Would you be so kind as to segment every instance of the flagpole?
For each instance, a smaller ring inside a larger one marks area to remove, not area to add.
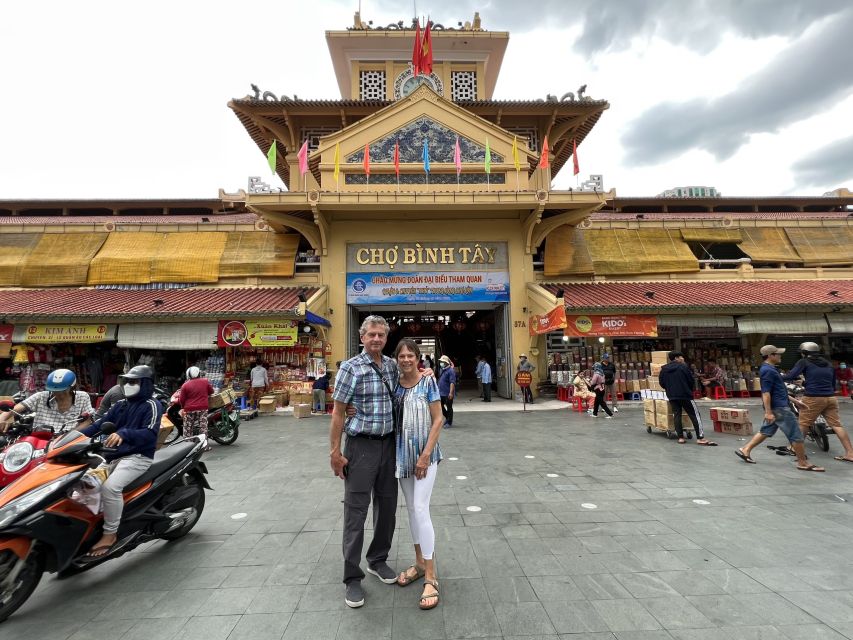
[[[516,169],[517,183],[517,190],[516,188],[517,194],[520,190],[520,174],[519,169]]]

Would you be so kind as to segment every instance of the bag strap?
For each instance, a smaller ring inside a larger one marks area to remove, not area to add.
[[[393,392],[390,386],[382,374],[382,372],[379,368],[372,360],[369,364],[374,371],[379,375],[380,379],[388,392],[390,398],[393,406],[394,396]]]

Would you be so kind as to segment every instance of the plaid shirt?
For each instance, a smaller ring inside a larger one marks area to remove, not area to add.
[[[392,406],[388,391],[377,373],[369,364],[374,361],[365,351],[341,364],[335,380],[333,400],[347,404],[352,403],[357,413],[346,421],[345,430],[350,437],[362,433],[373,435],[385,435],[394,431]],[[381,369],[384,378],[392,390],[396,387],[399,376],[397,365],[393,359],[383,355]]]
[[[26,399],[21,403],[28,409],[35,413],[34,426],[47,426],[52,427],[57,431],[61,429],[70,430],[75,428],[74,420],[84,413],[93,414],[90,397],[86,392],[76,390],[74,402],[66,414],[58,411],[55,397],[51,402],[49,407],[47,403],[49,391],[42,391],[34,394]]]

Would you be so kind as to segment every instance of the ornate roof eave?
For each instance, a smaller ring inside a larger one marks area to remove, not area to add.
[[[284,158],[285,152],[295,151],[299,143],[294,138],[297,128],[296,120],[305,121],[317,117],[334,117],[340,119],[342,129],[397,102],[384,100],[307,100],[299,99],[273,100],[259,100],[248,98],[231,99],[228,104],[264,155],[268,152],[274,138],[280,148],[276,172],[285,184],[289,184],[289,169]],[[522,115],[549,119],[551,124],[543,133],[551,129],[562,134],[557,137],[549,136],[552,156],[552,177],[556,176],[572,155],[572,137],[580,146],[610,104],[604,100],[581,100],[546,101],[492,100],[461,101],[454,104],[500,127],[499,118]],[[311,173],[319,180],[318,159],[312,158]],[[538,159],[529,159],[529,170],[534,170]]]

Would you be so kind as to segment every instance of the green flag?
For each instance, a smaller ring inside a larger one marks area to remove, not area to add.
[[[491,153],[488,138],[486,138],[485,157],[484,164],[486,173],[490,175],[491,169]]]
[[[277,173],[276,172],[277,156],[277,149],[276,140],[274,140],[269,150],[267,155],[268,163],[273,174]]]

